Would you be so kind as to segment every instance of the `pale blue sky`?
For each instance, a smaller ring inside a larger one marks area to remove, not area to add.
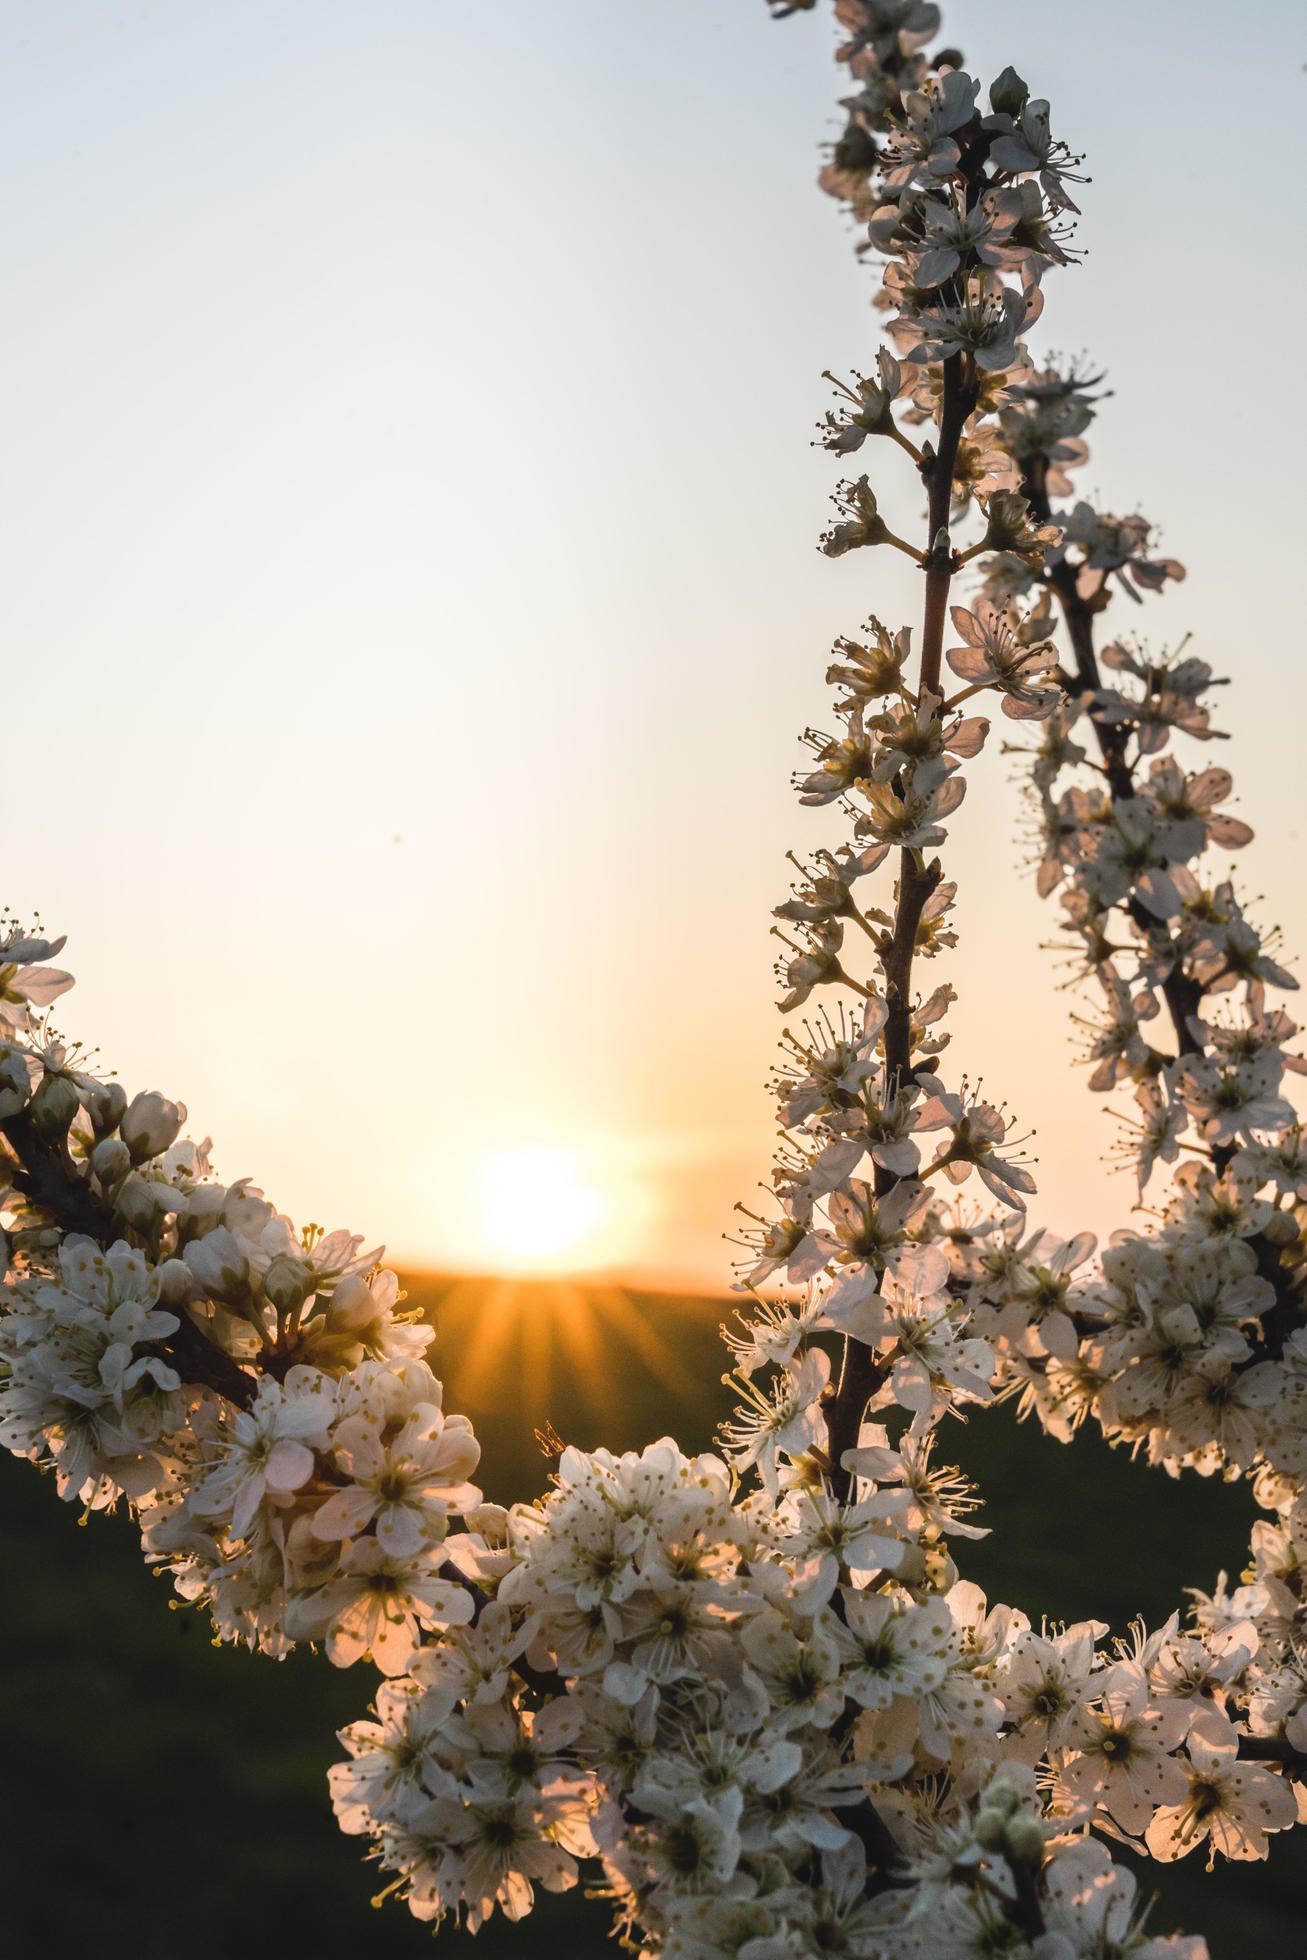
[[[817,143],[837,129],[832,29],[821,15],[773,25],[760,0],[659,0],[657,5],[271,0],[127,5],[11,0],[0,9],[0,158],[5,266],[2,620],[11,677],[5,740],[7,896],[67,932],[79,987],[62,1018],[138,1083],[184,1095],[228,1175],[254,1173],[294,1213],[387,1236],[401,1255],[475,1266],[494,1256],[482,1198],[488,1152],[563,1140],[606,1191],[608,1214],[585,1256],[710,1275],[731,1196],[765,1173],[771,1131],[760,1085],[774,1035],[767,908],[783,893],[782,850],[814,835],[786,791],[798,728],[821,715],[827,646],[873,608],[895,624],[917,612],[915,574],[866,555],[832,566],[812,550],[835,471],[807,442],[826,395],[819,370],[871,359],[870,286],[837,210],[813,189]],[[1248,875],[1304,944],[1299,751],[1306,698],[1299,620],[1304,280],[1299,207],[1307,34],[1283,0],[1256,10],[1245,50],[1229,8],[957,0],[945,29],[985,77],[1012,59],[1088,158],[1082,269],[1050,279],[1042,346],[1089,349],[1118,389],[1098,424],[1085,489],[1160,518],[1190,582],[1145,615],[1158,640],[1195,628],[1198,651],[1239,680],[1223,703],[1245,813],[1262,834]],[[1064,1078],[1064,1004],[1036,947],[1051,924],[1013,872],[1012,795],[996,752],[979,764],[956,832],[965,935],[957,1052],[1040,1126],[1047,1217],[1109,1225],[1126,1191],[1086,1192],[1108,1125]],[[915,486],[875,459],[909,525]]]

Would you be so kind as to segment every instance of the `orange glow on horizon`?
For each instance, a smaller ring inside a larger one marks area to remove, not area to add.
[[[596,1423],[615,1413],[630,1414],[622,1385],[629,1380],[683,1404],[702,1396],[705,1384],[678,1346],[676,1330],[685,1320],[715,1327],[718,1317],[713,1304],[696,1295],[661,1296],[661,1325],[652,1326],[647,1302],[615,1283],[502,1277],[495,1279],[457,1279],[440,1289],[434,1318],[457,1406],[477,1415],[502,1407],[504,1383],[517,1381],[529,1389],[532,1402],[546,1410],[563,1386]]]

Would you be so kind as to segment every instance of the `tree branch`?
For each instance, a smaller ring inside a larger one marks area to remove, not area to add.
[[[65,1139],[57,1143],[41,1135],[28,1108],[0,1121],[0,1131],[16,1161],[10,1172],[13,1185],[29,1203],[48,1214],[62,1233],[86,1235],[105,1250],[124,1234],[112,1210],[77,1171]],[[258,1378],[210,1339],[182,1305],[177,1306],[178,1329],[154,1345],[174,1363],[185,1381],[210,1387],[240,1407],[248,1407],[258,1392]]]
[[[928,492],[926,583],[917,707],[929,696],[938,702],[943,639],[949,593],[956,566],[948,529],[955,464],[963,428],[977,400],[977,387],[968,356],[960,354],[945,362],[938,449],[924,458],[921,468]],[[926,902],[942,879],[938,859],[926,866],[918,849],[906,848],[901,853],[897,902],[890,941],[881,955],[888,1012],[883,1036],[886,1094],[891,1100],[907,1082],[911,1068],[912,969],[919,927]],[[827,1413],[832,1488],[846,1502],[852,1482],[840,1459],[855,1445],[868,1402],[885,1376],[866,1344],[845,1336],[838,1385]],[[876,1168],[875,1195],[884,1196],[898,1181],[894,1174]]]

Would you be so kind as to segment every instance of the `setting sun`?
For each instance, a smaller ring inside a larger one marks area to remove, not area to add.
[[[486,1161],[483,1182],[482,1224],[486,1238],[499,1261],[536,1269],[585,1252],[589,1238],[605,1216],[605,1201],[574,1152],[553,1146],[520,1146],[494,1152]]]

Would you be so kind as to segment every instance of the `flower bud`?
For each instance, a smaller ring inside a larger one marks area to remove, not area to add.
[[[509,1542],[509,1514],[503,1506],[489,1501],[484,1501],[466,1513],[465,1522],[468,1531],[482,1535],[490,1546],[506,1546]]]
[[[1009,1860],[1013,1865],[1037,1868],[1042,1864],[1046,1841],[1044,1828],[1038,1817],[1028,1811],[1018,1811],[1008,1821],[1003,1836],[1003,1847]]]
[[[271,1261],[263,1280],[263,1289],[267,1298],[280,1313],[296,1312],[314,1290],[314,1277],[298,1259],[286,1254],[280,1254]]]
[[[1299,1225],[1290,1213],[1280,1208],[1272,1211],[1263,1228],[1263,1234],[1270,1243],[1282,1248],[1293,1244],[1299,1236]]]
[[[1029,95],[1028,86],[1012,66],[1008,64],[991,85],[990,94],[991,107],[995,113],[1018,117],[1026,105]]]
[[[53,1140],[65,1136],[78,1110],[79,1102],[73,1083],[65,1076],[53,1073],[46,1073],[31,1101],[30,1111],[34,1124],[42,1136]]]
[[[117,1136],[107,1136],[95,1145],[90,1156],[91,1169],[105,1188],[118,1184],[126,1176],[131,1167],[131,1156],[126,1144]]]
[[[117,1081],[92,1084],[87,1094],[86,1108],[96,1134],[105,1135],[117,1129],[127,1105],[126,1093]]]
[[[171,1103],[156,1091],[139,1092],[127,1107],[121,1119],[120,1130],[135,1162],[142,1162],[167,1150],[179,1135],[186,1116],[185,1105]]]
[[[875,135],[858,122],[850,121],[832,149],[832,160],[838,170],[860,173],[867,172],[874,168],[879,154],[879,147]]]
[[[157,1274],[161,1299],[171,1305],[183,1305],[192,1298],[196,1291],[196,1284],[190,1269],[183,1259],[173,1258],[165,1261],[157,1268]]]
[[[0,1051],[0,1119],[15,1115],[26,1106],[31,1096],[31,1070],[26,1055],[14,1046],[6,1045]]]
[[[360,1274],[348,1274],[340,1280],[332,1292],[328,1306],[329,1317],[333,1327],[360,1330],[372,1324],[378,1318],[378,1306],[371,1289]]]
[[[220,1227],[187,1245],[183,1257],[200,1289],[211,1298],[222,1300],[234,1300],[245,1290],[248,1277],[248,1262],[233,1234],[225,1227]]]
[[[983,1794],[983,1807],[997,1811],[1002,1817],[1009,1817],[1015,1812],[1021,1802],[1021,1792],[1000,1770],[990,1780]]]
[[[923,1586],[927,1584],[927,1559],[922,1548],[915,1541],[905,1541],[903,1554],[899,1564],[895,1569],[895,1576],[904,1584],[912,1587]]]
[[[114,1210],[127,1225],[136,1230],[145,1231],[151,1227],[156,1217],[158,1208],[154,1194],[144,1179],[132,1172],[123,1181],[113,1197]]]
[[[998,1852],[1003,1846],[1005,1830],[1008,1820],[1002,1811],[987,1805],[977,1813],[973,1827],[973,1834],[977,1843],[989,1852]]]

